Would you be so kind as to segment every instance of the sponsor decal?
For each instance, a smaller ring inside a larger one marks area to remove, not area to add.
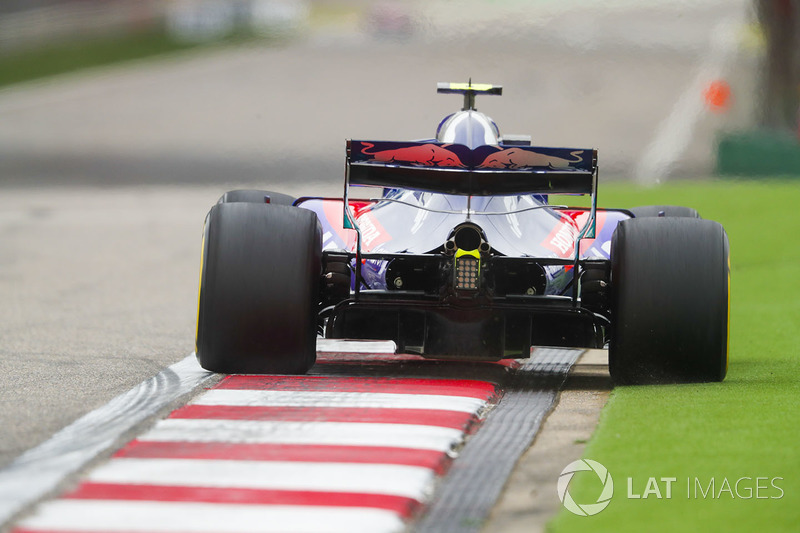
[[[566,217],[561,219],[561,221],[545,239],[541,245],[550,250],[560,257],[565,258],[569,258],[573,256],[575,238],[577,237],[578,231],[570,218]]]
[[[365,213],[358,217],[357,222],[362,234],[362,247],[366,250],[377,250],[380,245],[390,240],[390,236],[375,218],[370,213]]]
[[[599,209],[596,213],[595,238],[586,238],[581,240],[581,256],[584,257],[606,259],[610,258],[610,242],[613,231],[616,227],[616,223],[610,226],[609,230],[605,231],[608,213]],[[567,210],[561,212],[570,217],[575,223],[576,228],[583,228],[587,221],[590,215],[589,211],[580,210],[572,211]]]
[[[513,171],[520,170],[554,170],[569,171],[574,170],[593,171],[592,150],[581,149],[483,145],[473,149],[461,144],[428,142],[350,141],[350,159],[354,162],[364,162],[380,164],[398,164],[410,166],[439,167],[452,169]]]
[[[447,145],[425,144],[400,148],[381,150],[373,152],[369,150],[375,147],[374,143],[363,142],[361,153],[370,156],[370,161],[385,163],[400,163],[409,165],[443,167],[468,168],[461,161],[457,154],[447,149]]]
[[[351,249],[355,244],[355,233],[349,230],[345,229],[343,222],[343,211],[341,202],[311,200],[303,204],[304,207],[309,208],[317,213],[323,226],[333,231],[328,238],[326,233],[323,239],[323,249]]]
[[[533,167],[545,167],[555,169],[562,169],[569,168],[571,164],[579,163],[583,161],[583,150],[578,150],[570,152],[572,159],[568,159],[556,156],[531,151],[516,147],[502,150],[489,155],[484,160],[477,168],[486,168],[507,169],[514,170]]]

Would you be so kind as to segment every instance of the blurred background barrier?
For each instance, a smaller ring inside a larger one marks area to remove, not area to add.
[[[23,48],[30,48],[71,40],[138,32],[151,29],[161,24],[164,12],[164,3],[157,0],[4,0],[0,5],[0,53],[8,54]]]
[[[744,176],[800,176],[800,0],[755,0],[754,5],[759,36],[763,43],[763,53],[758,74],[756,112],[748,129],[720,134],[717,149],[716,172],[721,175]]]
[[[303,0],[8,0],[0,3],[0,86],[127,60],[148,57],[209,44],[259,38],[264,39],[286,38],[302,33],[309,21],[310,4]]]
[[[0,177],[40,175],[56,168],[101,180],[130,171],[130,179],[145,179],[156,174],[212,181],[217,174],[237,181],[258,181],[266,169],[284,176],[299,172],[293,158],[303,153],[305,173],[315,179],[338,172],[342,137],[374,130],[365,124],[394,124],[393,132],[374,131],[376,135],[404,138],[429,134],[421,117],[441,117],[442,99],[419,100],[420,88],[451,77],[506,84],[507,98],[488,104],[502,126],[534,135],[535,143],[596,145],[601,151],[603,175],[650,184],[674,177],[701,177],[716,173],[748,175],[766,146],[782,173],[798,173],[790,162],[800,134],[800,0],[698,0],[638,2],[631,0],[405,0],[5,0],[0,3],[0,87],[101,66],[191,49],[244,44],[225,61],[235,67],[209,66],[206,77],[183,85],[157,78],[161,90],[186,95],[167,101],[145,91],[115,94],[116,100],[96,100],[89,114],[106,109],[96,120],[62,124],[71,134],[51,142],[52,130],[31,126],[71,111],[61,107],[43,118],[23,113],[6,115],[8,136],[0,126]],[[308,135],[308,120],[314,121],[315,153],[299,152],[295,139]],[[206,119],[187,109],[186,97],[199,93],[201,85],[209,88],[201,105]],[[412,90],[414,114],[385,108],[385,102],[401,100]],[[134,97],[150,101],[150,127],[127,110],[143,106]],[[753,154],[750,166],[740,163],[744,153]],[[263,112],[270,116],[270,124],[256,123]],[[219,126],[237,119],[239,128]],[[204,136],[190,147],[191,136]]]
[[[310,12],[310,3],[304,0],[174,0],[169,2],[164,2],[164,16],[168,32],[173,38],[184,41],[205,41],[225,38],[238,33],[271,36],[302,31],[308,23]]]
[[[718,145],[716,168],[716,173],[723,176],[800,176],[800,145],[797,136],[788,131],[774,130],[751,130],[721,135]]]
[[[200,41],[226,38],[237,32],[261,32],[299,30],[309,19],[310,3],[303,0],[43,0],[4,0],[0,5],[0,52],[7,53],[20,49],[83,39],[114,36],[165,29],[170,36],[178,40]]]

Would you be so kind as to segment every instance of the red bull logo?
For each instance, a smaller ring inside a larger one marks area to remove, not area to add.
[[[361,153],[370,156],[372,161],[384,163],[395,163],[419,166],[444,167],[467,168],[461,161],[457,154],[447,149],[449,145],[423,144],[401,148],[382,150],[374,152],[368,151],[376,146],[371,143],[364,143]]]
[[[484,168],[507,169],[514,170],[531,167],[568,168],[571,164],[583,162],[582,152],[584,151],[579,150],[571,152],[573,158],[569,159],[535,152],[514,147],[502,150],[489,155],[484,160],[477,168]]]

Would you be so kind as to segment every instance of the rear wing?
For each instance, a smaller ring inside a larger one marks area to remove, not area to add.
[[[592,149],[553,148],[520,146],[488,145],[471,149],[464,145],[433,142],[396,142],[347,140],[346,186],[359,185],[407,189],[448,194],[480,196],[526,194],[592,194],[595,189],[595,178],[597,167],[597,151]]]

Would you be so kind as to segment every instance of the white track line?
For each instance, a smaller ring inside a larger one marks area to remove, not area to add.
[[[473,413],[479,411],[486,402],[482,399],[473,397],[427,394],[315,391],[244,390],[212,389],[192,404],[210,406],[220,405],[233,406],[270,407],[274,406],[287,407],[331,407],[421,409],[434,409]]]
[[[271,532],[300,533],[310,532],[321,533],[374,533],[404,530],[404,524],[398,515],[393,512],[378,509],[301,506],[270,506],[165,502],[56,500],[43,505],[38,513],[21,524],[25,528],[47,531],[59,531],[147,533],[180,533],[188,531],[202,533],[217,533],[222,531],[234,533],[267,533]]]
[[[256,444],[300,444],[370,446],[380,446],[435,450],[448,452],[463,439],[463,430],[441,427],[403,424],[328,422],[293,422],[271,421],[182,419],[174,418],[161,421],[151,430],[139,437],[140,441],[243,443]]]
[[[54,435],[51,439],[23,454],[0,472],[0,526],[16,513],[54,489],[67,476],[77,471],[96,456],[114,445],[120,436],[140,422],[194,389],[212,375],[198,366],[194,353],[162,372],[112,400],[107,404],[89,413]]]
[[[217,460],[183,459],[151,459],[117,458],[89,473],[88,481],[98,483],[192,487],[202,487],[296,491],[310,491],[376,494],[387,494],[417,499],[426,494],[435,477],[434,471],[426,467],[385,464],[365,464],[345,463]]]

